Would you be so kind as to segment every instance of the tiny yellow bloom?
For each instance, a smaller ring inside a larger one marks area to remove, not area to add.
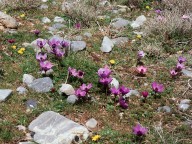
[[[96,135],[92,137],[92,141],[96,141],[100,139],[102,137],[100,135]]]
[[[19,50],[18,51],[19,54],[23,54],[23,52],[21,49]]]
[[[23,18],[25,17],[25,14],[21,14],[20,17]]]
[[[8,12],[4,11],[5,14]]]
[[[18,48],[14,45],[11,47],[14,49]]]
[[[142,36],[139,34],[137,36],[138,39],[141,39]]]
[[[149,11],[150,7],[151,6],[146,6],[146,10],[147,8]]]
[[[25,48],[20,48],[21,51],[25,51]]]
[[[115,59],[114,61],[113,59],[109,61],[111,64],[115,64]]]

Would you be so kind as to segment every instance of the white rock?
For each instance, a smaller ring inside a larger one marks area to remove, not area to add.
[[[72,41],[71,44],[71,50],[75,52],[80,51],[86,48],[86,42],[84,41]]]
[[[43,23],[50,23],[51,21],[49,18],[45,17],[43,17],[42,20]]]
[[[20,94],[25,94],[29,91],[24,87],[21,86],[17,88],[16,91]]]
[[[88,32],[85,32],[84,35],[85,36],[89,38],[92,37],[92,34]]]
[[[11,89],[0,89],[0,102],[4,101],[11,95],[12,91]]]
[[[22,125],[17,125],[19,126],[15,126],[17,127],[19,131],[26,131],[26,127]]]
[[[120,46],[127,43],[129,40],[127,37],[120,37],[116,38],[112,39],[112,40],[114,44],[115,45]]]
[[[99,3],[100,6],[110,6],[111,5],[109,1],[105,0],[101,0]]]
[[[103,41],[100,49],[101,49],[102,52],[110,52],[114,46],[113,41],[106,36],[103,38]]]
[[[93,118],[92,118],[88,120],[85,125],[89,128],[95,128],[97,125],[97,121]]]
[[[32,83],[35,79],[32,75],[28,74],[24,74],[23,77],[23,83],[27,85],[27,86]]]
[[[181,100],[180,104],[190,104],[191,100],[189,99],[185,99]]]
[[[59,114],[52,111],[48,111],[44,112],[34,120],[30,123],[29,127],[28,127],[30,131],[34,132],[34,141],[40,144],[63,144],[82,143],[87,139],[89,135],[89,132],[87,128]],[[78,141],[75,140],[78,139]]]
[[[36,144],[33,142],[28,141],[26,142],[19,142],[19,144]]]
[[[42,0],[42,2],[47,2],[49,0]]]
[[[17,28],[19,24],[18,24],[16,20],[10,16],[0,11],[0,22],[4,27],[9,28],[13,28],[13,29]]]
[[[68,95],[67,101],[68,103],[73,104],[78,100],[78,97],[75,95],[70,95],[69,97]]]
[[[182,72],[185,76],[192,77],[192,71],[191,71],[184,69],[183,68]]]
[[[143,15],[142,15],[138,17],[137,16],[136,20],[131,23],[131,27],[133,28],[137,28],[144,24],[145,21],[147,20],[145,16]]]
[[[117,90],[119,87],[119,82],[116,78],[112,78],[111,84],[110,82],[111,87],[115,87]]]
[[[123,96],[124,98],[129,97],[133,95],[135,96],[139,96],[141,94],[136,90],[130,90],[130,92]]]
[[[62,93],[63,93],[67,95],[74,95],[75,93],[75,91],[73,87],[69,84],[62,84],[62,87],[58,90]]]
[[[54,19],[54,22],[58,23],[62,23],[65,22],[63,18],[61,17],[56,16]]]
[[[40,7],[40,9],[48,9],[48,5],[44,4],[43,3]]]
[[[186,111],[189,107],[190,105],[189,104],[185,104],[184,102],[184,104],[180,103],[179,105],[179,109],[183,111]]]
[[[117,19],[113,19],[112,22],[112,26],[116,28],[117,29],[119,29],[125,27],[129,24],[130,24],[130,21],[127,20],[122,18],[115,18]]]

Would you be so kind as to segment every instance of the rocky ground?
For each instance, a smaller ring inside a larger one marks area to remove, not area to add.
[[[0,14],[0,127],[0,144],[32,144],[36,143],[43,144],[69,144],[73,143],[128,144],[138,143],[163,144],[192,144],[192,111],[191,107],[192,91],[191,47],[192,21],[192,12],[190,8],[192,2],[188,1],[183,3],[149,0],[118,1],[92,0],[65,1],[59,0],[32,0],[27,3],[13,3],[0,0],[1,9]]]

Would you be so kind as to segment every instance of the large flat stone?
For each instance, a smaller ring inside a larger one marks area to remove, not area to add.
[[[34,141],[40,144],[71,144],[75,139],[79,139],[78,143],[87,139],[89,135],[89,131],[83,126],[79,125],[79,124],[74,122],[59,114],[52,111],[48,111],[43,113],[30,123],[29,128],[29,130],[34,132]]]
[[[7,89],[0,89],[0,102],[4,101],[11,95],[12,91],[13,90]]]

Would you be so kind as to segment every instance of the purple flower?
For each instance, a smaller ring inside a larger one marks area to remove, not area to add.
[[[109,84],[111,84],[109,83],[113,80],[112,79],[111,77],[107,78],[102,78],[98,81],[105,86],[107,86]]]
[[[130,92],[130,89],[125,87],[125,86],[122,85],[119,89],[123,96],[124,95],[125,95]]]
[[[50,52],[53,53],[56,57],[60,58],[64,56],[65,52],[63,52],[60,48],[56,47],[57,48],[52,48],[54,49]]]
[[[115,95],[116,96],[120,94],[120,90],[115,88],[116,87],[114,87],[110,89],[111,93]]]
[[[75,95],[79,97],[85,97],[87,93],[85,92],[87,91],[84,91],[79,88],[79,90],[78,88],[75,92]]]
[[[7,41],[12,44],[13,43],[15,43],[15,39],[8,39]]]
[[[37,45],[39,48],[43,48],[44,46],[47,42],[47,40],[37,40]]]
[[[149,93],[147,91],[143,91],[142,93],[141,91],[142,96],[145,98],[147,98]]]
[[[36,59],[39,61],[45,61],[47,58],[47,54],[46,53],[38,52],[40,53],[36,54]]]
[[[152,86],[153,91],[156,93],[160,93],[164,91],[164,87],[163,84],[160,84],[156,82],[153,82],[151,86]]]
[[[161,14],[162,11],[159,9],[158,9],[154,11],[156,12],[154,13]]]
[[[77,73],[77,77],[79,78],[83,78],[84,76],[84,72],[80,70],[78,70]]]
[[[37,36],[40,34],[40,30],[34,30],[33,33]]]
[[[178,62],[181,63],[186,62],[186,58],[181,56],[178,58]]]
[[[180,63],[177,63],[176,69],[178,70],[176,71],[180,71],[185,68],[184,64]]]
[[[105,68],[100,68],[97,73],[100,78],[106,78],[110,76],[111,72],[111,71],[108,67],[108,66],[103,67]]]
[[[69,43],[65,41],[63,41],[59,44],[64,48],[69,47]]]
[[[81,90],[84,91],[88,92],[92,87],[92,84],[91,83],[87,85],[86,84],[82,84],[80,87]]]
[[[144,51],[138,51],[138,56],[137,54],[138,58],[139,59],[140,59],[144,57],[145,55]]]
[[[144,75],[147,71],[147,67],[142,66],[138,66],[140,67],[137,67],[137,72],[142,75]]]
[[[76,29],[80,29],[81,28],[81,24],[80,23],[76,23],[75,26]]]
[[[50,70],[53,66],[53,64],[51,62],[47,61],[41,61],[40,64],[41,69],[45,71],[46,71]]]
[[[127,104],[125,99],[122,97],[120,97],[119,100],[119,104],[123,109],[127,109],[128,108],[128,104]]]
[[[48,42],[49,46],[53,48],[53,49],[59,46],[60,45],[60,41],[56,39],[52,38],[54,39],[49,40]]]
[[[172,77],[175,77],[178,73],[175,69],[171,69],[173,70],[170,70],[170,73]]]
[[[186,15],[183,15],[181,18],[185,20],[188,19],[190,19],[190,16]]]
[[[77,76],[77,70],[73,68],[69,67],[68,70],[69,74],[75,77]]]
[[[148,131],[148,129],[144,127],[143,127],[139,124],[138,124],[134,127],[133,128],[133,134],[138,135],[136,136],[141,136],[145,135]]]

